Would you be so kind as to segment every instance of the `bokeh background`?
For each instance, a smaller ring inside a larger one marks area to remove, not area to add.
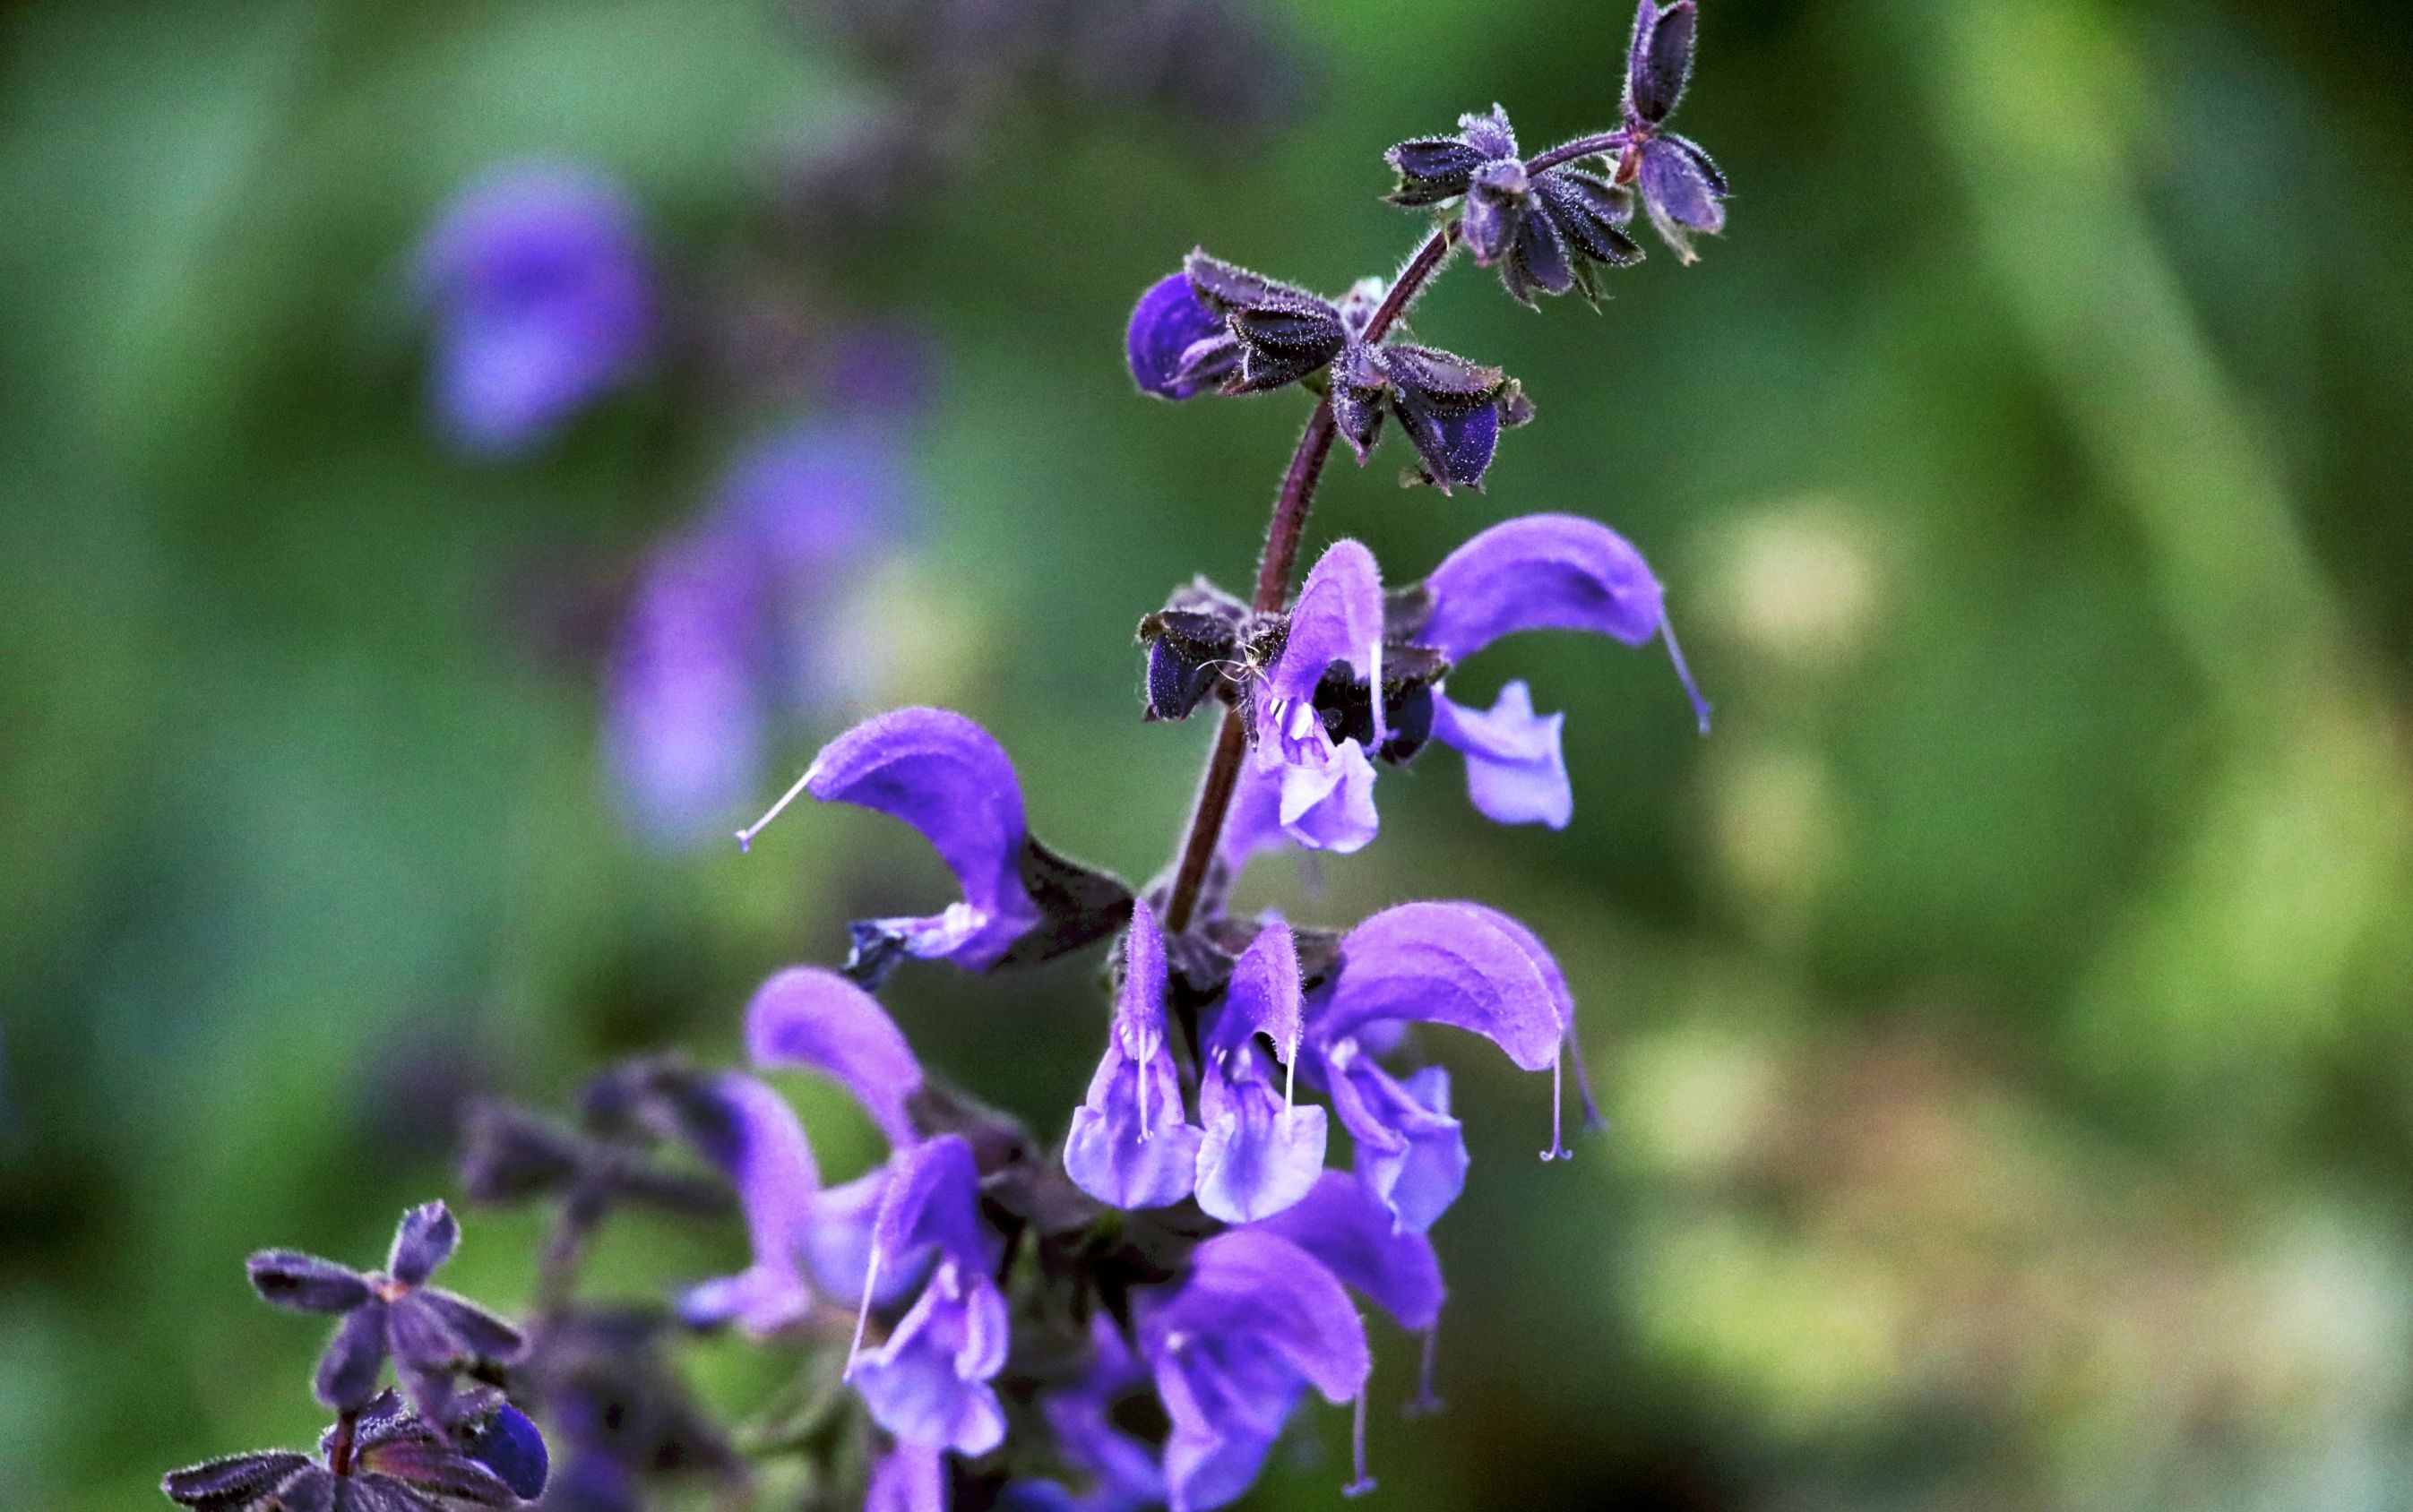
[[[1312,536],[1361,536],[1402,580],[1496,518],[1554,508],[1606,519],[1651,557],[1719,719],[1702,741],[1661,658],[1576,637],[1527,639],[1467,668],[1454,691],[1523,675],[1567,723],[1577,810],[1564,833],[1484,824],[1446,754],[1385,783],[1383,839],[1361,856],[1254,873],[1250,891],[1324,921],[1411,895],[1471,895],[1527,917],[1568,964],[1613,1131],[1544,1168],[1539,1090],[1488,1053],[1456,1053],[1476,1168],[1437,1238],[1455,1293],[1441,1338],[1444,1417],[1373,1425],[1383,1507],[2356,1509],[2413,1506],[2413,13],[2395,4],[1705,0],[1701,67],[1681,119],[1736,182],[1730,228],[1693,269],[1654,255],[1598,317],[1565,301],[1533,316],[1461,267],[1418,310],[1423,338],[1510,367],[1540,404],[1476,497],[1396,488],[1397,454],[1332,473]],[[371,1256],[403,1204],[449,1192],[452,1112],[472,1091],[555,1100],[607,1056],[667,1042],[728,1058],[748,991],[777,966],[841,953],[845,917],[925,903],[944,883],[910,836],[860,814],[792,815],[753,853],[640,838],[600,746],[609,627],[644,555],[695,517],[742,439],[814,405],[808,386],[741,381],[784,331],[875,317],[919,331],[931,373],[913,442],[914,526],[822,623],[853,675],[839,697],[784,716],[750,807],[854,714],[896,701],[948,701],[1001,735],[1051,842],[1134,877],[1163,863],[1210,730],[1139,723],[1133,622],[1193,570],[1244,584],[1301,398],[1159,405],[1133,395],[1118,350],[1130,300],[1193,244],[1327,290],[1395,264],[1420,224],[1381,204],[1383,147],[1501,99],[1532,146],[1611,122],[1627,14],[1598,0],[1267,0],[1284,77],[1223,82],[1253,117],[1003,98],[947,144],[948,168],[879,216],[801,169],[896,94],[883,62],[772,0],[69,0],[0,7],[0,1504],[50,1510],[150,1505],[168,1465],[316,1432],[303,1379],[320,1330],[255,1304],[238,1268],[262,1243]],[[517,459],[464,458],[432,422],[411,249],[463,182],[526,153],[577,159],[628,185],[688,348]],[[890,995],[926,1058],[1053,1132],[1083,1087],[1103,1027],[1083,960],[1001,983],[909,971]],[[731,1266],[740,1235],[634,1225],[606,1246],[600,1284],[639,1295]],[[534,1220],[479,1211],[450,1281],[508,1308],[526,1295]],[[1251,1505],[1331,1505],[1346,1415],[1323,1413]],[[734,1408],[768,1388],[759,1358],[721,1344],[695,1357],[703,1389]],[[871,1148],[836,1100],[794,1089],[839,1175]],[[1406,1397],[1415,1345],[1377,1323],[1378,1400]]]

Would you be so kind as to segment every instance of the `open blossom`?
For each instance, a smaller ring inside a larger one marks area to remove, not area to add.
[[[657,339],[656,301],[635,209],[618,187],[590,169],[556,162],[507,165],[467,187],[448,207],[420,250],[416,282],[434,322],[433,401],[443,431],[463,451],[496,456],[517,454],[549,438],[582,406],[631,379],[648,361]]]
[[[1312,1186],[1325,1160],[1328,1131],[1324,1108],[1297,1104],[1292,1093],[1304,1034],[1304,1005],[1295,938],[1285,922],[1274,917],[1238,957],[1206,1048],[1199,1099],[1205,1135],[1198,1152],[1196,1193],[1202,1211],[1226,1222],[1246,1223],[1278,1213],[1301,1199]],[[1269,1042],[1285,1071],[1281,1089],[1277,1090],[1259,1036]]]
[[[1105,1053],[1093,1078],[1086,1102],[1074,1113],[1065,1148],[1065,1167],[1075,1183],[1098,1200],[1121,1209],[1166,1207],[1190,1195],[1195,1182],[1202,1132],[1185,1120],[1181,1084],[1167,1044],[1164,1007],[1167,976],[1162,935],[1153,910],[1142,900],[1134,905]]]
[[[1379,685],[1384,630],[1383,601],[1377,567],[1370,552],[1355,541],[1331,546],[1311,570],[1292,611],[1282,652],[1250,692],[1252,702],[1251,770],[1277,786],[1278,819],[1284,833],[1301,845],[1346,854],[1370,842],[1379,825],[1371,796],[1375,773],[1364,744],[1353,738],[1335,741],[1315,707],[1315,695],[1329,668],[1341,663],[1357,678]],[[1378,700],[1374,712],[1375,742],[1381,740],[1382,717]]]

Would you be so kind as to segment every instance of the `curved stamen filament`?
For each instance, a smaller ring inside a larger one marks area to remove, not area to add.
[[[751,841],[776,818],[805,790],[814,773],[810,768],[759,818],[750,826],[734,833],[742,852],[750,850]]]

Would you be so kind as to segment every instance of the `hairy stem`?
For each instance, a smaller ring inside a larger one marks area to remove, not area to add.
[[[1337,433],[1328,395],[1320,399],[1292,456],[1269,525],[1251,606],[1260,614],[1279,611],[1286,597],[1314,493]],[[1193,813],[1165,914],[1164,926],[1177,933],[1188,927],[1209,872],[1247,751],[1246,719],[1238,705],[1228,706]],[[1363,338],[1369,343],[1382,340],[1448,258],[1458,239],[1458,221],[1452,219],[1434,230],[1404,266],[1369,322]]]
[[[1633,133],[1621,127],[1614,131],[1588,135],[1553,147],[1528,160],[1525,165],[1528,173],[1536,173],[1549,168],[1589,155],[1621,154],[1633,139]]]

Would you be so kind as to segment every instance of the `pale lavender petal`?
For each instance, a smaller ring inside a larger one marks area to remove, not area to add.
[[[1470,1162],[1460,1123],[1449,1114],[1449,1082],[1444,1067],[1429,1066],[1401,1084],[1367,1057],[1343,1048],[1331,1057],[1328,1087],[1335,1108],[1355,1143],[1356,1171],[1369,1192],[1388,1209],[1399,1227],[1418,1234],[1428,1229],[1461,1194]]]
[[[1517,680],[1503,686],[1491,711],[1480,712],[1436,696],[1431,736],[1464,754],[1470,800],[1484,816],[1502,824],[1542,823],[1553,829],[1564,829],[1572,816],[1573,798],[1560,741],[1564,714],[1536,715],[1526,683]]]
[[[1207,1512],[1236,1501],[1251,1488],[1305,1388],[1305,1382],[1271,1344],[1253,1337],[1202,1342],[1157,1358],[1154,1379],[1171,1428],[1163,1449],[1163,1474],[1169,1504],[1175,1512]]]
[[[1205,1134],[1196,1156],[1196,1195],[1200,1208],[1210,1216],[1234,1224],[1253,1222],[1282,1211],[1308,1194],[1324,1164],[1327,1141],[1327,1118],[1323,1108],[1287,1104],[1266,1073],[1262,1055],[1253,1046],[1245,1044],[1211,1064],[1202,1081],[1201,1109]]]
[[[1387,1311],[1403,1329],[1420,1332],[1434,1328],[1446,1294],[1434,1247],[1422,1232],[1398,1227],[1390,1211],[1354,1175],[1338,1171],[1325,1171],[1301,1201],[1264,1222],[1263,1226],[1292,1240],[1325,1265],[1340,1280]]]
[[[1334,1043],[1366,1023],[1392,1020],[1450,1024],[1491,1038],[1522,1068],[1533,1072],[1551,1065],[1563,1028],[1551,979],[1535,965],[1529,952],[1531,935],[1493,910],[1467,903],[1411,903],[1382,911],[1353,929],[1341,942],[1341,965],[1312,1017],[1311,1028],[1320,1040]]]
[[[475,182],[453,200],[421,248],[416,274],[420,296],[435,316],[434,404],[444,433],[464,451],[498,457],[523,451],[553,433],[575,410],[632,376],[644,363],[654,344],[656,318],[644,248],[634,208],[616,186],[587,169],[564,164],[514,164]]]
[[[1529,630],[1559,628],[1596,632],[1638,647],[1659,632],[1664,613],[1663,589],[1635,548],[1610,528],[1588,519],[1562,514],[1538,514],[1513,519],[1481,532],[1450,554],[1425,580],[1432,608],[1416,641],[1459,663],[1504,636]]]
[[[1002,1296],[983,1271],[942,1260],[915,1304],[881,1345],[862,1355],[851,1377],[876,1423],[901,1440],[975,1456],[995,1448],[1004,1438],[1006,1421],[991,1382],[1005,1362],[1008,1345],[1008,1317]]]
[[[1371,842],[1379,829],[1379,816],[1371,795],[1377,772],[1360,744],[1354,738],[1333,745],[1318,727],[1310,742],[1299,748],[1298,758],[1281,767],[1277,815],[1283,834],[1305,848],[1349,855]]]
[[[994,738],[963,715],[928,707],[894,711],[861,724],[823,748],[805,776],[803,787],[820,800],[851,802],[902,820],[922,832],[959,881],[964,902],[944,915],[914,922],[928,927],[925,941],[909,945],[916,954],[939,955],[970,970],[986,969],[1042,917],[1020,880],[1026,828],[1022,799],[1011,761]]]
[[[894,1145],[910,1145],[917,1137],[905,1105],[921,1086],[924,1075],[905,1036],[875,998],[843,975],[820,967],[794,967],[773,976],[756,993],[747,1012],[746,1038],[749,1057],[757,1066],[807,1068],[833,1077],[851,1092]]]
[[[681,1314],[693,1324],[734,1322],[754,1334],[772,1332],[804,1315],[813,1297],[797,1262],[819,1186],[818,1168],[809,1145],[792,1108],[773,1090],[751,1078],[726,1072],[712,1079],[707,1094],[717,1118],[709,1127],[698,1123],[692,1129],[704,1154],[729,1176],[739,1193],[754,1257],[747,1271],[691,1288],[680,1300]]]
[[[901,1440],[873,1465],[863,1512],[950,1512],[950,1490],[943,1449]]]

